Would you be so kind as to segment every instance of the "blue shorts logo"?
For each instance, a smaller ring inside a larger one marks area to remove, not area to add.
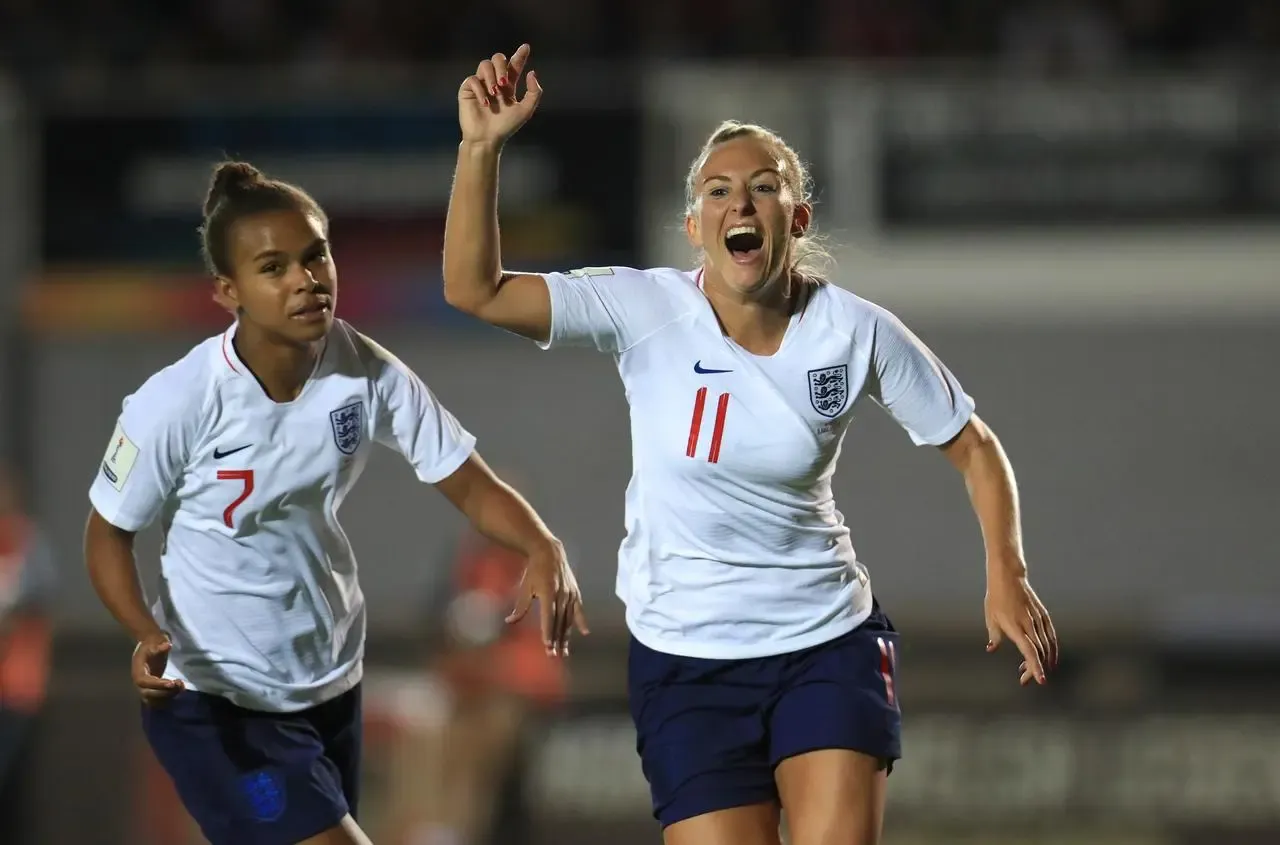
[[[284,786],[280,778],[276,773],[266,770],[259,770],[242,776],[239,782],[242,791],[247,800],[250,812],[254,819],[261,822],[270,822],[278,820],[284,813],[286,803]]]

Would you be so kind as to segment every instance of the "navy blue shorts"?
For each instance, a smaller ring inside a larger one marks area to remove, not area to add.
[[[281,714],[244,709],[219,696],[185,690],[160,707],[142,706],[142,726],[154,753],[174,784],[179,797],[211,845],[291,845],[334,827],[346,814],[356,815],[362,739],[361,687],[357,686],[340,697],[300,712]]]
[[[781,760],[820,749],[850,749],[877,757],[888,770],[901,755],[901,720],[894,683],[898,635],[878,605],[862,626],[829,642],[796,652],[760,658],[733,660],[689,658],[658,652],[631,638],[629,661],[629,698],[643,770],[651,790],[654,816],[665,826],[708,812],[779,800],[772,770]]]

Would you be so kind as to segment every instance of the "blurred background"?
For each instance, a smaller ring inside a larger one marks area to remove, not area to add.
[[[1280,841],[1280,375],[1280,4],[1273,0],[497,0],[481,5],[374,0],[0,0],[0,440],[10,467],[0,478],[0,844],[184,845],[198,841],[141,740],[124,639],[95,601],[78,552],[89,485],[124,395],[225,323],[198,262],[198,212],[212,163],[234,155],[307,188],[328,208],[343,286],[341,314],[404,358],[478,437],[485,457],[517,481],[571,548],[595,632],[561,668],[500,625],[519,564],[463,533],[463,522],[392,453],[379,453],[343,512],[371,607],[364,821],[378,845],[657,843],[624,698],[625,636],[612,587],[630,454],[623,394],[609,358],[575,351],[546,353],[444,308],[439,277],[442,224],[458,135],[454,91],[480,58],[530,40],[546,98],[503,157],[502,207],[506,263],[524,269],[689,264],[680,224],[683,171],[714,124],[733,116],[781,131],[810,163],[818,184],[817,222],[832,238],[840,283],[897,311],[957,373],[1010,451],[1023,491],[1029,565],[1067,648],[1063,668],[1043,690],[1019,690],[1014,654],[984,655],[982,551],[960,480],[932,450],[917,449],[880,413],[867,414],[847,436],[836,494],[881,600],[905,636],[900,668],[907,755],[892,777],[886,845],[1274,845]],[[141,562],[151,580],[157,545],[149,536]]]

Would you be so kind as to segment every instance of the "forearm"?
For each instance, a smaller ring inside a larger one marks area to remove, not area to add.
[[[115,619],[137,642],[162,632],[147,605],[136,567],[132,537],[105,524],[95,525],[101,518],[95,515],[86,530],[85,547],[85,560],[91,582],[100,600]]]
[[[494,296],[501,281],[501,256],[497,210],[497,193],[500,150],[496,144],[463,141],[459,148],[454,183],[450,199],[445,228],[443,277],[446,301],[463,310],[482,304]]]
[[[461,510],[477,531],[493,541],[526,556],[541,554],[559,545],[558,541],[530,504],[513,489],[500,481],[490,484],[478,485],[478,489],[463,502]]]
[[[1013,469],[999,441],[991,431],[984,430],[979,440],[968,451],[962,472],[973,510],[978,520],[985,546],[988,572],[998,569],[1025,575],[1025,562],[1023,550],[1019,498]]]

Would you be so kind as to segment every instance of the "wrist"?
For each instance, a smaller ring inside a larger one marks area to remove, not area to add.
[[[130,630],[131,635],[134,637],[136,643],[140,645],[147,642],[157,640],[169,640],[169,635],[154,622],[149,625],[144,625]]]
[[[459,144],[459,157],[469,160],[487,161],[497,159],[500,154],[503,145],[502,141],[489,139],[481,140],[464,139]]]
[[[526,554],[530,559],[556,559],[564,556],[564,546],[554,535],[546,534],[537,538],[527,547]]]
[[[1022,555],[1018,554],[1006,553],[1008,554],[988,555],[986,565],[988,577],[1023,578],[1027,577],[1027,567]]]

